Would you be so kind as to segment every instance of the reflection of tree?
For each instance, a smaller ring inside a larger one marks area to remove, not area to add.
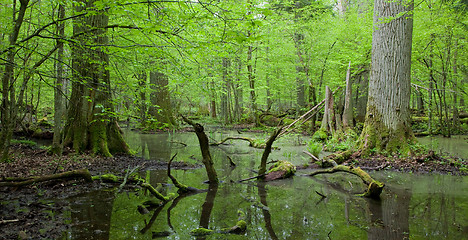
[[[370,212],[370,228],[368,232],[368,239],[409,239],[409,205],[411,198],[411,192],[405,189],[399,189],[388,187],[386,188],[387,194],[393,195],[383,200],[376,200],[368,199],[368,208]]]
[[[140,232],[143,234],[147,232],[150,229],[154,222],[157,218],[160,213],[165,206],[167,202],[164,202],[163,204],[157,207],[148,223],[145,226]]]
[[[169,161],[171,154],[171,146],[168,134],[160,133],[162,134],[139,134],[141,147],[142,156],[146,158],[146,150],[148,150],[148,158],[151,159],[158,160]]]
[[[264,216],[265,226],[272,240],[273,239],[278,239],[278,238],[275,233],[271,223],[271,215],[267,207],[268,207],[267,200],[267,192],[265,187],[266,183],[262,181],[258,181],[258,192],[260,199],[261,203],[266,207],[261,208]]]
[[[71,227],[71,239],[109,239],[110,227],[114,198],[115,196],[113,191],[96,191],[94,192],[81,195],[69,200],[74,202],[71,207],[71,218],[72,222]]]
[[[213,207],[216,194],[218,190],[218,184],[210,184],[209,189],[206,196],[205,201],[202,206],[202,211],[200,219],[200,223],[199,226],[204,228],[208,228],[210,218]]]

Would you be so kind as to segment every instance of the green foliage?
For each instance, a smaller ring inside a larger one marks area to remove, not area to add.
[[[320,153],[323,149],[322,144],[321,142],[318,142],[312,139],[313,140],[310,140],[307,146],[307,148],[308,152],[309,152],[316,157],[318,157]]]
[[[323,129],[320,129],[318,130],[313,134],[312,139],[313,141],[320,142],[324,142],[328,137],[328,136],[327,132]]]
[[[339,134],[335,134],[331,139],[326,142],[325,149],[328,151],[334,152],[341,151],[346,151],[352,149],[356,146],[357,134],[353,131],[348,131],[345,133]]]
[[[11,142],[9,142],[13,145],[23,145],[32,147],[36,147],[37,145],[37,143],[35,141],[23,139],[11,139]]]

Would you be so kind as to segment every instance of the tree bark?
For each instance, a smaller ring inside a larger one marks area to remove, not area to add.
[[[93,153],[111,157],[111,153],[129,153],[129,148],[123,138],[119,127],[116,120],[113,116],[114,108],[111,102],[112,96],[111,97],[110,79],[108,67],[109,61],[109,57],[104,46],[108,44],[108,39],[106,35],[106,29],[109,18],[106,12],[102,11],[77,18],[74,23],[73,30],[76,42],[72,47],[72,56],[73,78],[72,91],[66,125],[64,131],[65,135],[64,146],[70,146],[78,152],[89,150]],[[77,4],[76,10],[80,12],[94,7],[94,1],[89,1],[83,0],[81,5]]]
[[[382,151],[386,151],[391,153],[399,150],[403,153],[410,153],[408,142],[414,140],[414,135],[411,129],[410,122],[410,111],[409,107],[410,99],[411,81],[410,77],[411,69],[411,52],[413,21],[411,13],[413,4],[404,0],[390,2],[383,0],[375,0],[374,9],[374,26],[372,46],[372,57],[371,76],[369,84],[369,93],[366,119],[360,139],[361,144],[359,150],[366,154],[370,153],[370,150],[375,148],[378,152]]]
[[[58,49],[57,55],[56,70],[57,76],[54,89],[54,131],[53,142],[51,152],[55,154],[61,155],[63,148],[61,139],[62,133],[62,120],[64,113],[64,96],[63,98],[64,90],[64,68],[63,70],[64,62],[64,42],[58,39],[56,44]],[[65,36],[65,22],[58,23],[57,30],[58,36],[63,37]],[[65,18],[65,6],[60,3],[58,11],[58,19],[62,19]]]
[[[348,129],[353,127],[353,107],[351,99],[352,99],[352,87],[350,77],[351,66],[351,62],[350,60],[349,64],[346,77],[345,101],[342,120],[343,118],[343,125],[344,129]]]
[[[257,110],[256,96],[255,85],[255,76],[252,61],[252,54],[254,50],[254,46],[248,46],[247,59],[248,80],[249,80],[250,93],[251,113],[255,126],[259,126],[259,120]],[[247,34],[250,35],[250,34],[251,33]]]

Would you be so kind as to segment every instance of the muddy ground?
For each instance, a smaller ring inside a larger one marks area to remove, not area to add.
[[[63,239],[63,233],[71,226],[66,223],[69,219],[62,213],[71,210],[67,198],[81,193],[109,187],[109,185],[97,181],[90,183],[79,180],[68,180],[64,181],[51,181],[19,188],[5,187],[0,187],[0,239]],[[117,156],[110,158],[93,157],[89,155],[76,155],[71,152],[61,157],[47,155],[45,150],[19,145],[15,145],[12,154],[14,161],[7,163],[0,163],[0,181],[6,177],[24,177],[45,175],[86,168],[94,175],[109,173],[124,176],[127,170],[138,167],[142,170],[153,169],[167,169],[167,163],[128,156]],[[367,159],[352,159],[344,164],[358,166],[368,171],[389,170],[420,173],[436,172],[442,174],[467,175],[468,171],[462,169],[468,165],[466,160],[454,158],[441,158],[435,155],[431,155],[425,158],[418,157],[403,159],[379,156]],[[188,169],[201,166],[188,165],[181,162],[173,162],[172,169]],[[312,164],[308,167],[317,167]]]

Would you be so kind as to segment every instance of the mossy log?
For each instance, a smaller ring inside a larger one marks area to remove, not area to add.
[[[92,182],[93,180],[91,175],[87,169],[78,169],[80,170],[75,170],[57,174],[48,175],[40,176],[36,176],[29,178],[18,178],[16,179],[20,181],[11,181],[14,179],[8,179],[8,181],[1,181],[0,183],[0,187],[19,187],[35,183],[43,182],[52,180],[71,179],[83,179],[87,182]]]
[[[356,168],[348,166],[341,165],[337,165],[337,166],[328,169],[318,170],[308,175],[310,176],[314,176],[320,174],[329,174],[337,172],[345,172],[353,174],[361,178],[362,181],[368,186],[366,191],[360,195],[365,197],[372,198],[379,198],[380,195],[385,185],[385,184],[373,179],[369,174],[358,167]]]
[[[279,161],[270,167],[270,168],[268,172],[265,176],[265,181],[269,181],[288,178],[294,175],[296,171],[296,167],[291,163],[287,161]]]
[[[240,140],[247,141],[249,142],[249,146],[255,148],[264,149],[266,145],[264,144],[266,143],[260,143],[254,139],[253,139],[246,137],[227,137],[222,140],[216,143],[212,143],[209,145],[213,146],[217,146],[222,144],[229,140]]]

